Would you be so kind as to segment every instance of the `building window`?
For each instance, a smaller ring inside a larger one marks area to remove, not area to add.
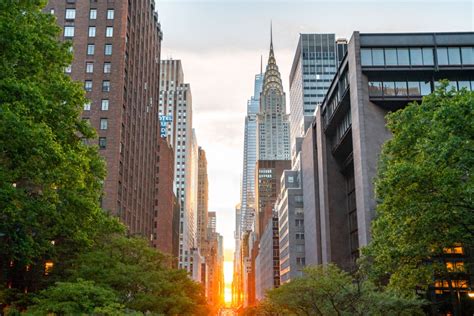
[[[421,95],[424,96],[431,94],[432,90],[431,89],[431,84],[428,80],[428,82],[420,82],[420,85]]]
[[[108,9],[107,12],[107,19],[109,20],[113,20],[114,18],[114,9]]]
[[[107,144],[107,140],[106,137],[99,137],[99,148],[102,149],[106,149]]]
[[[461,64],[461,60],[460,49],[459,47],[449,47],[448,50],[449,64],[452,65],[459,65]]]
[[[64,37],[74,37],[74,26],[65,26],[64,29]]]
[[[398,65],[404,65],[402,66],[410,65],[409,52],[409,50],[404,48],[399,48],[398,47],[397,52]]]
[[[462,47],[461,50],[462,59],[462,63],[465,65],[470,65],[474,64],[474,47]]]
[[[76,15],[76,10],[74,9],[66,9],[65,14],[65,19],[70,20],[74,20]]]
[[[85,83],[84,87],[85,91],[92,91],[92,80],[86,80]]]
[[[90,111],[91,109],[91,102],[86,102],[84,105],[84,111]]]
[[[102,91],[105,92],[109,92],[110,90],[110,81],[108,80],[104,80],[102,83]]]
[[[109,100],[107,99],[103,99],[101,102],[101,110],[104,111],[108,111],[109,105]]]
[[[372,64],[375,66],[382,66],[385,64],[384,55],[384,50],[382,49],[372,49]]]
[[[106,118],[101,118],[100,121],[100,129],[103,130],[107,130],[108,126],[108,119]]]
[[[87,49],[87,55],[94,55],[95,51],[95,45],[93,44],[88,44]]]
[[[90,26],[88,32],[88,36],[91,37],[95,37],[96,35],[96,27],[94,26]]]
[[[448,59],[448,53],[447,48],[437,48],[437,54],[438,64],[441,65],[447,65],[449,64]]]
[[[421,48],[410,48],[410,55],[411,65],[418,66],[423,65],[422,50]]]
[[[385,57],[386,65],[391,66],[395,66],[398,64],[397,59],[397,53],[395,48],[391,49],[385,49]]]
[[[90,9],[89,19],[91,20],[95,20],[97,17],[97,9]]]
[[[432,48],[422,48],[423,60],[423,65],[434,65],[433,50]]]
[[[92,62],[87,62],[86,65],[86,73],[93,73],[94,63]]]
[[[103,68],[103,72],[106,73],[110,73],[111,71],[111,63],[109,62],[105,62]]]
[[[383,82],[383,91],[385,96],[395,96],[395,83],[393,82]]]
[[[55,10],[54,9],[50,9],[50,14],[53,15],[55,14]]]
[[[106,30],[106,37],[113,37],[113,27],[107,27]]]
[[[395,85],[396,91],[395,91],[397,96],[406,96],[407,94],[407,82],[403,81],[401,82],[395,82]]]
[[[65,68],[65,73],[66,73],[70,74],[72,71],[72,66],[70,65]]]
[[[381,96],[383,95],[382,82],[369,82],[369,86],[368,88],[370,97],[371,96]]]
[[[104,53],[106,55],[112,55],[112,44],[105,44]]]
[[[421,95],[420,84],[419,82],[408,82],[408,94],[412,96],[417,96]]]

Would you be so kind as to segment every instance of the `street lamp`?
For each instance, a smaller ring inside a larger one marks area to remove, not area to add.
[[[474,299],[474,290],[471,289],[473,288],[469,288],[467,292],[468,296],[470,299]]]

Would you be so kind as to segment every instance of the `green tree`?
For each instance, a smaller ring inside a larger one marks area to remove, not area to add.
[[[162,313],[168,315],[207,315],[207,306],[202,287],[190,279],[185,270],[168,269],[170,259],[149,246],[147,241],[141,238],[127,237],[120,234],[112,234],[102,237],[95,248],[77,257],[71,266],[71,279],[82,278],[88,280],[93,280],[99,285],[112,288],[117,294],[120,302],[130,309],[142,312]]]
[[[118,303],[118,298],[115,292],[109,288],[98,286],[92,281],[86,281],[79,279],[75,282],[59,282],[45,290],[41,291],[39,297],[34,299],[35,305],[28,309],[26,315],[46,315],[52,313],[59,315],[121,315],[125,314],[124,306]]]
[[[363,251],[372,265],[370,271],[376,280],[388,283],[391,288],[407,295],[414,292],[416,287],[426,287],[433,282],[433,276],[448,272],[445,266],[435,259],[443,257],[443,250],[460,243],[465,249],[473,249],[474,233],[473,175],[474,171],[474,92],[465,91],[447,91],[447,83],[445,83],[431,95],[424,98],[421,104],[413,103],[401,110],[387,116],[388,126],[394,137],[383,145],[376,183],[377,216],[372,225],[372,243]]]
[[[317,266],[305,268],[303,276],[267,292],[266,298],[258,308],[250,314],[257,315],[372,315],[423,315],[420,309],[422,302],[415,298],[407,298],[401,297],[392,292],[378,290],[372,283],[366,281],[362,282],[356,280],[349,274],[340,269],[335,265],[331,264],[326,266]]]
[[[46,1],[32,0],[28,1],[0,1],[0,259],[0,283],[12,285],[6,296],[14,301],[16,296],[22,296],[25,289],[32,293],[43,285],[44,260],[51,260],[57,264],[91,244],[100,227],[115,222],[106,216],[99,206],[105,172],[104,163],[98,154],[97,147],[83,145],[83,138],[94,138],[95,134],[92,128],[79,117],[86,99],[81,85],[72,81],[64,72],[64,68],[71,63],[70,43],[59,42],[60,29],[56,24],[53,16],[40,12]]]

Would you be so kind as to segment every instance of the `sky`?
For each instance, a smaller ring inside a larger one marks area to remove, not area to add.
[[[244,1],[224,0],[205,1],[193,0],[156,0],[157,8],[164,36],[162,44],[162,59],[172,58],[182,60],[185,81],[191,85],[193,104],[193,125],[196,130],[198,144],[206,151],[208,163],[209,189],[209,211],[217,211],[217,231],[223,234],[227,260],[232,260],[231,256],[234,245],[235,207],[240,200],[240,186],[242,171],[244,122],[247,101],[253,93],[254,75],[260,72],[260,58],[262,54],[265,67],[269,49],[270,21],[273,25],[273,37],[276,60],[282,76],[285,92],[289,97],[288,78],[298,40],[299,33],[335,33],[337,38],[350,38],[353,31],[372,33],[381,32],[419,32],[474,31],[474,0],[467,1],[451,0],[442,1],[434,0],[395,1],[391,0],[363,1],[350,0],[312,1],[290,0],[286,1],[248,0]],[[288,113],[291,105],[287,99]]]

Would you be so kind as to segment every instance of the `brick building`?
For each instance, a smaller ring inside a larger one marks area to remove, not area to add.
[[[153,232],[155,196],[155,181],[158,152],[158,133],[159,129],[158,112],[161,41],[162,35],[154,0],[116,1],[106,1],[50,0],[44,10],[56,16],[58,24],[63,30],[61,39],[73,42],[74,59],[70,67],[64,69],[73,79],[82,83],[90,102],[84,106],[83,117],[97,130],[100,152],[107,164],[107,177],[104,184],[103,208],[121,219],[127,226],[131,234],[139,234],[151,239]]]
[[[163,252],[171,255],[176,259],[178,256],[178,247],[176,247],[179,241],[179,202],[175,195],[173,190],[174,174],[174,151],[165,138],[159,138],[158,155],[159,155],[157,172],[156,185],[155,216],[153,239],[153,246]]]

